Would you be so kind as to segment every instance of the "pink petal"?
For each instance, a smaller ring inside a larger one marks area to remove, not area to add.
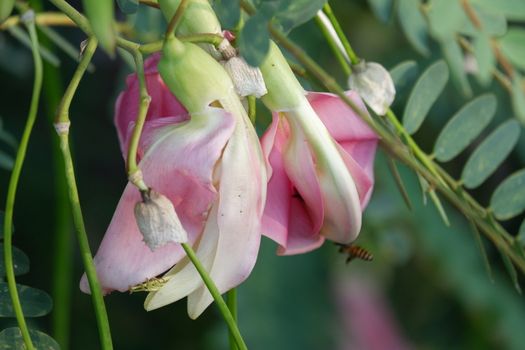
[[[163,194],[171,200],[180,219],[190,238],[193,243],[203,228],[205,219],[212,202],[217,195],[213,185],[213,171],[223,149],[233,130],[234,120],[230,114],[221,109],[212,108],[198,117],[194,117],[188,122],[156,128],[154,142],[150,145],[140,164],[146,183],[158,192]],[[95,264],[102,289],[106,292],[113,290],[126,291],[130,286],[140,283],[165,271],[179,261],[184,255],[179,245],[169,244],[152,252],[143,242],[134,217],[133,210],[135,203],[140,200],[139,192],[134,186],[128,184],[118,205],[112,220],[95,257]],[[84,276],[81,282],[81,289],[86,292],[90,289]]]
[[[188,119],[186,111],[166,86],[162,80],[156,66],[160,58],[160,54],[154,54],[145,60],[145,76],[148,93],[152,98],[147,115],[146,120],[151,120],[164,117],[178,117],[179,121]],[[122,153],[126,156],[128,139],[132,131],[132,125],[136,119],[139,105],[139,82],[135,73],[127,77],[127,89],[118,96],[115,108],[115,123],[117,130]]]

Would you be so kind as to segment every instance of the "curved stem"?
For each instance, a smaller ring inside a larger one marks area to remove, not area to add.
[[[30,350],[34,348],[24,316],[17,289],[12,258],[12,227],[13,215],[16,193],[18,183],[24,161],[31,132],[36,119],[42,84],[43,72],[43,65],[38,49],[39,45],[33,18],[25,23],[29,33],[31,40],[35,74],[32,97],[26,125],[20,143],[16,156],[9,184],[6,202],[4,222],[4,259],[8,288],[16,318],[26,347]],[[27,11],[24,16],[31,14]]]
[[[89,39],[81,60],[74,74],[61,102],[57,116],[55,126],[59,135],[60,145],[65,164],[65,174],[69,192],[69,199],[72,210],[75,229],[82,259],[88,280],[99,331],[100,340],[102,349],[107,350],[113,349],[109,324],[101,289],[98,280],[90,249],[79,199],[75,176],[73,163],[69,146],[69,108],[74,95],[81,79],[86,70],[97,47],[97,42],[95,38]]]
[[[231,290],[227,292],[227,304],[235,322],[237,323],[237,290],[236,288],[232,288]],[[235,338],[231,331],[230,333],[229,331],[229,339],[230,349],[233,350],[237,350],[238,348],[236,345]]]
[[[217,305],[220,311],[239,350],[247,350],[247,347],[242,337],[238,328],[234,317],[228,306],[222,297],[218,289],[206,270],[200,262],[191,246],[186,243],[181,243],[182,246],[190,260],[194,265]]]
[[[340,40],[338,42],[338,37],[333,35],[330,29],[325,21],[327,18],[321,10],[315,18],[317,24],[337,59],[346,76],[350,75],[352,72],[351,68],[346,59],[341,50],[342,49],[344,50],[342,46],[340,48],[339,44],[343,45]]]
[[[168,25],[165,36],[167,38],[171,35],[175,34],[180,23],[184,13],[186,9],[189,4],[189,0],[181,0],[181,1],[175,13],[171,19]]]

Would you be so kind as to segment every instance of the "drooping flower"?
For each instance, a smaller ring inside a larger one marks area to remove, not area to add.
[[[264,160],[256,134],[235,92],[229,77],[220,65],[196,46],[179,42],[180,46],[172,51],[165,51],[161,62],[163,78],[148,79],[148,89],[152,99],[150,111],[141,140],[143,155],[139,165],[147,185],[170,200],[198,256],[222,293],[242,282],[250,273],[256,260],[260,239],[261,219],[265,201],[266,177]],[[148,296],[144,306],[149,311],[188,296],[188,310],[190,317],[195,318],[211,303],[212,298],[194,267],[177,244],[169,243],[152,252],[144,243],[133,214],[133,208],[140,199],[139,191],[128,183],[95,259],[98,276],[105,291],[116,290],[124,291],[164,272],[175,265],[163,278],[166,283]],[[165,111],[175,111],[175,98],[170,91],[174,92],[188,111],[190,116],[165,115]],[[116,116],[123,146],[127,142],[123,130],[129,127],[132,116]],[[129,90],[118,99],[120,103],[131,97],[126,94],[135,93],[131,83]],[[120,104],[116,112],[128,111]],[[84,279],[81,287],[86,291],[88,287]],[[150,74],[157,74],[155,67],[151,67]]]
[[[273,121],[261,140],[270,169],[267,201],[263,221],[263,234],[278,242],[280,255],[301,253],[317,248],[327,239],[342,243],[348,243],[355,240],[360,231],[362,211],[370,198],[373,182],[373,160],[378,137],[359,117],[334,94],[310,93],[307,98],[304,91],[293,75],[278,47],[272,44],[267,59],[260,67],[269,92],[262,100],[273,112]],[[365,106],[355,93],[349,91],[348,96],[365,112]]]

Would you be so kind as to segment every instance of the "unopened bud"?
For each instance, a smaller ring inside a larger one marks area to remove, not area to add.
[[[247,64],[242,58],[235,56],[224,63],[224,67],[234,83],[235,89],[239,96],[243,97],[252,95],[259,98],[267,93],[267,91],[265,83],[259,68],[253,67]]]
[[[150,189],[148,192],[142,192],[143,200],[135,205],[135,216],[137,224],[146,244],[152,251],[170,242],[181,243],[188,242],[187,234],[182,225],[176,213],[172,202],[165,196]]]
[[[384,67],[377,63],[372,62],[370,63],[362,61],[353,67],[353,71],[348,80],[349,88],[357,92],[360,96],[377,115],[384,115],[394,100],[395,94],[395,89],[393,81],[389,73]]]

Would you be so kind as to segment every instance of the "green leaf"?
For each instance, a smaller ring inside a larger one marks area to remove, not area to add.
[[[481,254],[487,274],[491,282],[494,282],[494,279],[492,270],[488,256],[480,233],[476,225],[472,220],[468,220],[471,228],[471,230],[474,236]]]
[[[458,0],[433,0],[428,3],[429,12],[427,13],[430,33],[438,40],[445,42],[454,37],[456,33],[460,30],[467,19],[463,9]]]
[[[7,170],[11,170],[14,164],[14,160],[11,156],[4,152],[0,150],[0,168],[3,169]]]
[[[255,67],[259,66],[265,58],[269,50],[270,42],[269,33],[267,27],[267,18],[261,14],[257,14],[249,18],[244,27],[237,40],[240,53],[244,58],[248,64]]]
[[[3,239],[4,233],[4,218],[5,214],[4,212],[0,210],[0,239]]]
[[[497,219],[502,220],[507,220],[519,214],[525,210],[525,169],[523,169],[513,174],[503,181],[497,188],[493,194],[491,200],[490,205]]]
[[[21,275],[25,274],[29,271],[30,263],[29,259],[25,253],[16,247],[12,247],[13,261],[13,266],[15,275]],[[4,245],[0,243],[0,278],[4,277],[6,272],[5,268],[4,257]]]
[[[518,122],[514,120],[509,120],[501,125],[485,139],[469,158],[462,172],[462,180],[467,188],[475,188],[481,184],[493,173],[509,154],[517,143],[520,133],[520,127]]]
[[[438,136],[434,149],[434,154],[439,161],[444,162],[451,160],[464,150],[482,131],[491,121],[495,113],[497,105],[497,100],[493,94],[485,94],[473,100],[460,109],[448,122]]]
[[[318,11],[323,7],[327,0],[281,0],[275,18],[281,25],[284,32],[287,32],[300,25],[308,21],[315,16]]]
[[[464,68],[464,57],[463,52],[460,46],[453,36],[448,39],[441,42],[441,48],[443,51],[446,60],[449,66],[452,80],[457,87],[465,97],[469,97],[473,94],[469,83],[467,77],[466,72]]]
[[[23,285],[17,284],[17,288],[23,312],[26,317],[40,317],[46,315],[51,311],[53,304],[51,297],[43,291],[38,289]],[[15,317],[11,300],[8,289],[8,285],[4,282],[0,282],[0,317]]]
[[[525,91],[523,87],[522,80],[521,76],[516,72],[515,73],[512,81],[511,92],[512,105],[515,115],[519,119],[521,123],[525,125]]]
[[[419,0],[399,0],[398,7],[398,18],[403,31],[409,41],[415,49],[417,51],[424,56],[428,56],[430,54],[428,32],[425,18],[419,9],[420,4],[421,4]]]
[[[511,260],[510,259],[504,252],[500,251],[501,256],[505,267],[511,279],[516,290],[519,294],[523,294],[519,283],[518,276],[517,272]]]
[[[418,130],[428,113],[430,109],[444,88],[448,79],[448,69],[446,63],[442,61],[438,61],[428,68],[420,77],[412,90],[406,106],[403,117],[403,124],[406,130],[409,134],[413,134]]]
[[[18,327],[10,327],[12,328],[7,328],[0,332],[0,350],[21,350],[26,349],[22,335]],[[56,341],[48,335],[40,331],[31,329],[29,331],[31,339],[35,348],[41,350],[60,350],[60,347]]]
[[[521,225],[517,236],[516,237],[516,238],[521,245],[522,246],[524,246],[525,244],[525,221],[524,219]]]
[[[492,48],[491,42],[491,38],[483,33],[475,37],[473,44],[474,55],[476,59],[478,71],[477,72],[477,77],[480,84],[486,87],[492,80],[492,73],[495,67],[496,61]]]
[[[230,29],[236,27],[239,22],[241,14],[240,7],[240,0],[215,0],[213,3],[213,8],[218,17],[223,28]]]
[[[513,64],[520,69],[525,70],[525,29],[515,27],[511,27],[503,37],[499,41],[503,53],[511,62]]]
[[[139,5],[139,1],[137,0],[117,0],[118,7],[119,7],[123,14],[134,14],[138,9]]]
[[[0,2],[0,23],[1,23],[10,16],[11,13],[14,7],[15,1],[16,0],[3,0],[1,1]]]
[[[400,63],[394,67],[390,70],[390,74],[396,88],[396,95],[400,90],[404,90],[407,86],[411,84],[416,77],[418,72],[418,67],[416,61],[409,60],[411,61],[405,61]]]
[[[91,25],[91,28],[100,45],[110,56],[114,56],[116,41],[116,33],[114,25],[114,4],[112,0],[84,0],[82,1],[86,15]]]
[[[482,31],[487,34],[498,37],[504,35],[507,30],[507,22],[502,12],[492,9],[488,10],[482,6],[473,3],[473,8],[481,25]],[[459,33],[471,36],[475,36],[479,34],[480,30],[474,26],[471,20],[467,19]]]
[[[525,2],[522,0],[469,0],[473,3],[478,4],[484,8],[488,10],[497,11],[502,13],[507,19],[512,20],[525,20]]]
[[[374,13],[381,21],[387,23],[390,18],[392,10],[393,4],[393,0],[368,0],[368,2],[371,8]]]
[[[429,195],[437,210],[441,218],[447,227],[450,227],[450,222],[442,204],[438,196],[437,195],[435,190],[429,190]]]

